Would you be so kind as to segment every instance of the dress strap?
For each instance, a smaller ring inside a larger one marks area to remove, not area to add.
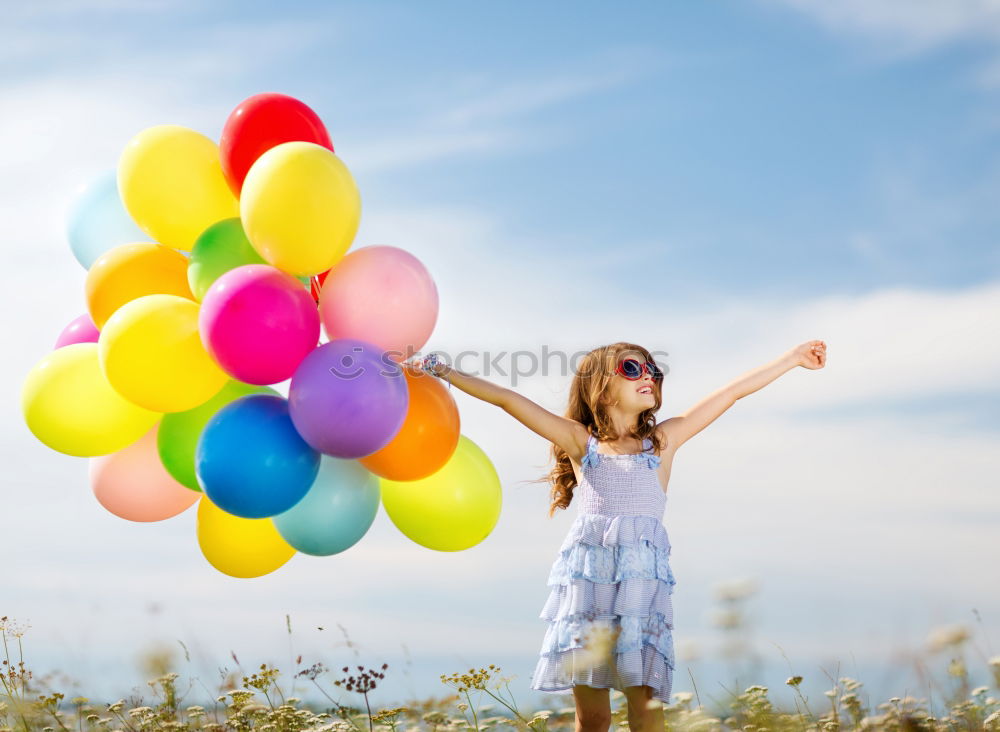
[[[592,433],[588,436],[587,447],[587,451],[581,463],[582,466],[596,466],[599,460],[599,454],[596,450],[596,441],[595,437]]]
[[[651,468],[657,468],[661,463],[661,458],[651,452],[653,445],[651,438],[644,438],[643,443],[643,453],[638,456],[641,459]]]

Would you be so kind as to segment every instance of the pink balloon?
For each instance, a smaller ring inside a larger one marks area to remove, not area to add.
[[[320,316],[327,336],[331,341],[341,338],[355,338],[374,344],[385,350],[393,361],[403,361],[421,348],[428,340],[436,322],[439,304],[437,289],[428,271],[418,259],[407,251],[396,247],[379,245],[360,248],[344,256],[330,271],[323,283],[319,303]]]
[[[235,268],[223,274],[211,285],[201,303],[199,325],[202,342],[224,371],[235,379],[249,384],[264,385],[277,383],[290,378],[303,358],[317,346],[320,332],[320,322],[316,304],[311,295],[294,276],[266,264],[247,264]]]
[[[56,349],[69,345],[79,343],[98,343],[99,331],[96,327],[89,313],[84,313],[76,318],[67,325],[60,334],[55,344]]]
[[[89,474],[91,486],[95,496],[104,508],[123,519],[139,522],[161,521],[181,513],[198,500],[202,493],[188,488],[174,479],[167,471],[160,460],[157,444],[158,423],[135,443],[114,453],[91,458],[89,462]]]

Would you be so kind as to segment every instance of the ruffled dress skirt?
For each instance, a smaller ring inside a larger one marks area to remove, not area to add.
[[[574,521],[552,567],[547,583],[552,589],[539,617],[549,622],[531,684],[531,689],[554,693],[580,685],[623,690],[628,686],[647,685],[653,687],[653,697],[669,704],[675,663],[672,632],[673,620],[671,596],[676,583],[669,564],[670,544],[665,527],[658,518],[647,515],[622,515],[580,514]]]

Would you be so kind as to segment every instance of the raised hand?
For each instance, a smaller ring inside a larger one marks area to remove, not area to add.
[[[791,350],[790,352],[796,363],[798,365],[808,369],[819,369],[824,367],[826,363],[826,344],[821,340],[812,340],[804,343]]]

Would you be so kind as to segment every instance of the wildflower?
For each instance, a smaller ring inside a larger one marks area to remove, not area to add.
[[[395,717],[409,710],[405,707],[397,707],[399,708],[383,709],[371,717],[372,722],[377,723],[385,722],[391,724]]]
[[[592,670],[604,665],[612,666],[613,653],[621,633],[621,626],[613,626],[589,625],[582,639],[581,647],[574,653],[568,655],[563,659],[564,671],[568,676],[575,670]]]
[[[797,686],[801,684],[803,677],[799,675],[793,676],[788,678],[785,683],[790,686]]]
[[[716,627],[723,629],[732,629],[740,627],[742,622],[742,615],[739,610],[731,609],[717,609],[712,611],[711,620]]]
[[[967,628],[962,624],[954,624],[935,629],[928,637],[928,643],[929,649],[934,653],[950,646],[958,646],[970,638]]]
[[[701,657],[701,649],[698,643],[690,639],[684,639],[677,642],[676,656],[678,660],[688,662],[699,660]]]
[[[0,634],[6,634],[11,636],[14,638],[21,638],[25,633],[26,629],[31,627],[30,624],[22,625],[15,624],[15,621],[7,616],[0,617]]]
[[[715,588],[715,592],[717,599],[724,601],[737,601],[749,596],[756,592],[757,588],[757,584],[755,580],[751,578],[743,578],[718,584]]]
[[[955,677],[962,677],[966,675],[966,668],[962,659],[957,658],[950,660],[947,670],[948,674]]]

